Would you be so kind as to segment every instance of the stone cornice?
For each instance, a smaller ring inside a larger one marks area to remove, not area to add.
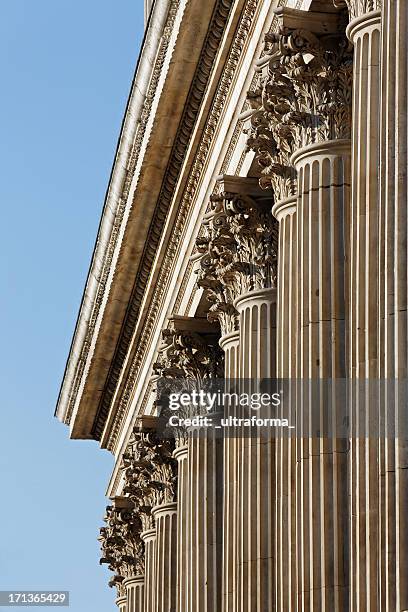
[[[99,439],[111,407],[111,404],[134,331],[147,284],[160,241],[161,235],[174,192],[176,180],[180,172],[186,151],[188,147],[205,90],[212,71],[212,66],[216,56],[229,15],[233,0],[218,0],[208,29],[208,33],[199,59],[187,102],[185,106],[175,141],[173,146],[172,157],[166,171],[163,183],[146,242],[142,261],[138,271],[128,309],[127,315],[106,386],[99,406],[97,418],[93,430],[94,435]]]
[[[109,450],[115,450],[119,435],[128,411],[133,389],[148,348],[155,320],[163,302],[163,297],[171,273],[173,261],[179,247],[184,228],[199,179],[206,163],[215,131],[222,114],[239,61],[252,25],[254,16],[260,4],[260,0],[246,0],[240,18],[223,71],[220,77],[219,82],[203,132],[200,143],[193,162],[174,223],[171,238],[156,281],[156,289],[148,311],[145,318],[144,326],[131,362],[124,387],[113,414],[113,418],[106,435],[106,439],[104,443]]]
[[[191,28],[190,37],[194,35],[195,45],[190,45],[198,55],[194,65],[192,56],[188,58],[188,69],[184,69],[184,79],[180,81],[183,61],[187,61],[182,48],[186,42],[185,37],[178,47],[171,49],[173,62],[167,65],[169,88],[173,87],[173,95],[182,96],[182,89],[188,86],[187,75],[192,66],[196,65],[196,72],[192,76],[192,84],[180,121],[163,177],[152,182],[158,185],[163,180],[156,205],[149,220],[147,208],[139,207],[143,212],[139,228],[137,223],[129,224],[129,216],[140,214],[129,199],[134,189],[134,169],[142,163],[140,159],[140,146],[142,142],[146,148],[146,135],[140,126],[146,126],[158,116],[162,126],[162,138],[169,140],[170,134],[165,116],[174,110],[160,109],[160,104],[171,104],[171,96],[162,93],[161,99],[155,100],[155,88],[162,77],[163,66],[166,62],[174,20],[183,2],[174,0],[170,8],[155,66],[150,79],[151,91],[147,93],[145,106],[141,110],[138,123],[133,116],[132,121],[139,125],[132,143],[127,143],[129,156],[125,163],[127,170],[126,175],[117,198],[120,203],[110,230],[110,236],[101,260],[92,265],[97,267],[98,287],[97,294],[88,299],[87,314],[82,307],[57,409],[58,418],[71,425],[71,437],[87,437],[100,438],[135,323],[156,250],[179,171],[190,137],[228,16],[233,0],[218,0],[212,18],[203,16],[201,3],[191,0],[185,0],[185,20],[196,21],[197,29]],[[128,239],[125,244],[133,267],[139,257],[139,268],[132,296],[128,305],[131,292],[126,296],[120,286],[122,277],[127,284],[132,277],[132,272],[124,273],[124,253],[121,254],[121,266],[119,273],[113,274],[118,257],[117,248],[123,238],[122,233],[139,231],[137,239]],[[199,32],[207,22],[209,26],[200,55],[197,43],[200,39]],[[114,356],[108,356],[117,343],[111,336],[120,333],[120,340]],[[105,393],[101,395],[100,384],[109,371],[109,380],[105,386]],[[151,167],[145,166],[145,179],[152,183]],[[176,82],[171,84],[170,70],[177,71]],[[120,311],[128,312],[124,323],[120,316]],[[122,292],[115,303],[114,289]],[[212,1],[205,6],[205,12],[211,11]],[[108,205],[104,215],[113,216]],[[155,145],[151,134],[148,148]],[[108,276],[114,284],[114,288],[108,286]],[[143,224],[147,231],[146,236],[142,237]],[[102,358],[94,358],[97,349]],[[108,317],[108,308],[115,309]],[[136,79],[134,87],[142,85]],[[146,82],[146,73],[140,78]],[[99,403],[98,416],[94,415]],[[103,334],[108,344],[104,346]],[[151,197],[150,208],[155,200]],[[105,305],[108,290],[109,299]],[[98,244],[103,237],[99,236]]]
[[[202,173],[208,162],[208,155],[211,150],[212,140],[223,111],[240,58],[250,31],[253,26],[254,18],[260,8],[260,0],[246,0],[245,4],[228,59],[225,64],[206,124],[202,132],[202,137],[196,154],[189,168],[188,178],[173,226],[172,236],[155,283],[155,293],[145,316],[142,330],[129,357],[129,364],[127,370],[123,375],[123,383],[114,402],[104,434],[103,446],[118,454],[115,467],[109,486],[110,495],[121,490],[122,482],[120,466],[121,460],[121,449],[123,429],[129,421],[129,411],[131,410],[134,390],[141,382],[142,367],[148,353],[152,348],[152,338],[157,320],[162,309],[173,264],[188,216],[188,211],[191,210]],[[226,156],[222,164],[221,172],[225,173],[229,167],[232,154],[244,125],[242,121],[238,119]],[[143,387],[142,398],[138,404],[138,414],[142,414],[150,400],[153,385],[150,381],[148,386]],[[184,297],[186,288],[190,286],[184,277],[173,312],[178,312]],[[279,32],[279,18],[275,16],[269,31]],[[254,91],[258,86],[259,76],[255,72],[250,90]],[[308,1],[298,0],[296,8],[308,8]],[[190,261],[187,271],[195,276],[193,263]],[[286,0],[280,0],[277,5],[286,6]]]
[[[180,2],[176,0],[166,0],[166,5],[157,17],[152,16],[149,29],[146,33],[136,70],[127,106],[108,188],[94,252],[78,317],[56,409],[56,416],[66,424],[70,424],[76,407],[78,392],[83,379],[97,321],[101,308],[116,245],[119,238],[119,231],[124,215],[135,163],[141,149],[159,80],[163,70],[165,58],[169,49],[171,31]]]
[[[105,401],[99,403],[100,412],[97,421],[94,413],[95,402],[91,393],[85,393],[90,370],[96,371],[95,380],[103,380],[92,361],[92,343],[97,340],[100,352],[117,344],[110,337],[101,342],[90,328],[97,329],[99,324],[96,310],[90,324],[88,338],[83,344],[89,352],[87,358],[77,352],[73,357],[76,388],[71,378],[66,379],[68,393],[71,400],[71,414],[66,410],[69,405],[67,394],[60,403],[58,415],[61,419],[71,423],[72,437],[93,437],[99,439],[106,422],[102,445],[110,450],[116,449],[122,427],[128,413],[133,389],[146,354],[150,347],[152,330],[163,300],[174,259],[193,198],[210,149],[214,133],[221,117],[242,52],[246,45],[248,33],[253,24],[253,18],[261,4],[260,0],[242,0],[243,7],[224,69],[220,77],[218,88],[213,99],[201,139],[186,182],[184,194],[175,218],[174,229],[165,254],[156,273],[155,292],[143,315],[144,324],[138,323],[141,330],[124,373],[123,366],[127,357],[128,343],[135,327],[135,321],[139,316],[140,301],[144,296],[140,289],[147,284],[151,263],[146,249],[139,257],[139,275],[135,284],[137,290],[133,294],[133,305],[129,305],[129,299],[122,304],[115,300],[115,296],[106,284],[100,289],[99,308],[105,298],[112,307],[128,308],[128,317],[124,326],[122,317],[110,328],[114,334],[119,333],[118,324],[125,342],[118,349],[115,356],[107,355],[103,371],[110,369],[109,383],[105,387]],[[150,236],[153,240],[140,237],[140,243],[152,245],[159,240],[164,221],[163,210],[154,216],[156,226],[150,225]],[[166,191],[162,191],[162,196],[168,199],[178,177],[172,172],[169,176]],[[127,197],[132,195],[135,186],[132,182],[133,171],[127,171]],[[133,154],[127,163],[127,168],[133,168],[142,163],[132,147]],[[132,214],[133,199],[127,204],[120,200],[124,210],[123,215]],[[109,274],[113,274],[117,264],[113,257],[106,264]],[[118,222],[115,229],[118,238],[123,226],[123,222]],[[146,126],[152,119],[152,113],[158,110],[151,108],[150,115],[146,113]],[[173,148],[174,156],[183,156],[182,150]],[[83,415],[82,420],[77,418],[78,403]],[[123,382],[118,383],[120,373],[123,372]],[[126,259],[121,253],[121,268]],[[109,412],[109,422],[105,421]],[[101,398],[100,387],[98,393]]]

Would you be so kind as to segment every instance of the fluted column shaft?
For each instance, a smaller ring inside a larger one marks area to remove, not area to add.
[[[144,600],[144,612],[156,612],[155,603],[156,575],[155,570],[156,548],[156,529],[150,529],[141,533],[141,537],[145,543],[145,577]]]
[[[136,576],[128,579],[124,581],[124,585],[126,589],[126,612],[144,612],[144,576]]]
[[[174,450],[174,457],[178,462],[178,472],[177,493],[178,497],[177,526],[177,610],[188,610],[187,606],[189,578],[188,559],[188,494],[188,447],[187,442]]]
[[[201,431],[192,429],[190,433],[188,455],[188,502],[189,506],[188,515],[188,572],[189,580],[187,608],[189,612],[208,612],[221,609],[222,572],[221,568],[222,548],[222,440],[214,438],[210,431]]]
[[[118,608],[119,612],[127,612],[126,604],[127,600],[126,595],[122,597],[118,597],[116,600],[116,604]]]
[[[277,379],[286,379],[289,383],[285,388],[281,409],[281,418],[288,418],[291,423],[296,423],[296,401],[294,384],[296,377],[296,348],[297,328],[296,321],[297,311],[296,307],[297,295],[297,215],[296,211],[297,197],[295,196],[276,204],[273,209],[273,213],[279,223],[279,256],[277,300]],[[276,610],[283,611],[296,610],[296,438],[278,432],[276,439],[276,507],[275,512],[276,558],[275,580],[276,584]]]
[[[224,433],[224,465],[223,472],[224,476],[223,493],[223,547],[222,562],[223,566],[222,607],[223,612],[229,612],[233,610],[234,593],[236,592],[238,562],[237,557],[237,526],[238,522],[237,505],[237,488],[238,452],[239,442],[234,429],[228,428]],[[227,392],[234,392],[234,383],[239,379],[239,332],[233,332],[221,338],[220,345],[225,353],[225,384]],[[230,406],[224,416],[235,415],[235,406]]]
[[[292,161],[298,172],[297,240],[298,248],[298,376],[304,383],[309,379],[344,379],[346,374],[345,341],[345,271],[344,216],[349,200],[350,162],[350,140],[338,140],[311,145],[293,154]],[[324,420],[325,405],[320,403],[319,395],[313,397],[301,391],[297,404],[297,431],[302,437],[298,438],[297,451],[297,556],[298,561],[297,582],[298,609],[304,611],[314,610],[343,612],[348,610],[348,539],[347,440],[333,438],[310,437],[309,422],[311,411]],[[336,405],[331,407],[335,415]]]
[[[367,429],[370,413],[375,417],[377,396],[373,391],[378,372],[378,324],[379,318],[378,295],[378,241],[379,201],[378,192],[379,136],[381,13],[376,11],[358,16],[348,25],[347,34],[354,46],[352,145],[352,185],[350,223],[349,332],[348,336],[349,376],[357,382],[350,386],[350,411],[352,436],[350,442],[351,549],[350,554],[350,607],[357,612],[380,609],[378,575],[379,551],[379,441],[377,436],[371,436]]]
[[[155,555],[154,566],[155,564],[155,612],[172,612],[176,609],[177,589],[177,503],[166,503],[154,508],[152,513],[155,519],[156,528]]]
[[[238,532],[238,588],[234,610],[241,612],[261,612],[273,609],[275,587],[274,582],[274,540],[273,525],[275,441],[273,437],[247,437],[243,434],[239,446],[239,461],[237,473],[238,483],[238,515],[239,519]],[[237,299],[235,304],[240,316],[240,378],[244,381],[243,390],[247,392],[259,392],[258,384],[261,379],[272,379],[276,374],[276,289],[266,289],[245,294]]]
[[[380,237],[380,303],[382,324],[380,330],[379,350],[380,358],[380,376],[388,380],[393,379],[400,384],[408,376],[407,301],[408,294],[407,271],[408,252],[407,201],[408,132],[407,110],[408,88],[408,42],[407,38],[408,22],[408,3],[404,0],[384,0],[382,11],[382,80],[381,129]],[[397,437],[389,435],[384,439],[382,461],[382,497],[384,501],[381,511],[381,610],[399,612],[408,609],[408,530],[406,517],[408,505],[408,442],[405,433],[397,432]],[[397,386],[396,393],[387,394],[384,399],[384,409],[388,422],[397,424],[406,412],[406,400],[402,403]]]

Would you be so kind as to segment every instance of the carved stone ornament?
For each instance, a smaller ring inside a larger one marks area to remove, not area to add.
[[[261,172],[260,187],[273,189],[275,202],[280,202],[296,194],[296,172],[290,161],[294,148],[294,137],[292,128],[286,122],[287,115],[291,110],[290,98],[294,95],[293,85],[285,74],[285,68],[275,61],[273,65],[273,70],[269,69],[268,76],[262,79],[260,88],[253,92],[249,92],[248,97],[251,106],[254,111],[251,117],[251,127],[248,131],[247,147],[255,152],[257,162]]]
[[[98,539],[101,544],[102,555],[100,563],[107,564],[114,575],[108,584],[112,587],[116,586],[118,597],[125,596],[123,581],[127,578],[144,574],[144,544],[140,537],[142,526],[138,515],[132,507],[118,507],[112,506],[107,506],[104,521],[107,526],[100,528],[100,535]]]
[[[154,518],[152,514],[152,509],[157,506],[176,501],[177,487],[177,461],[173,458],[174,444],[174,439],[161,439],[152,431],[144,432],[139,430],[133,433],[126,452],[123,458],[123,467],[125,478],[124,492],[132,502],[140,518],[143,532],[154,528]]]
[[[265,37],[272,50],[278,50],[280,56],[279,60],[272,60],[271,71],[275,66],[281,70],[282,66],[293,87],[293,96],[289,98],[291,108],[284,118],[293,135],[295,147],[300,148],[316,142],[322,142],[339,139],[348,139],[351,135],[351,105],[353,58],[352,47],[344,33],[321,35],[317,35],[305,30],[288,31],[284,27],[280,34],[272,34]]]
[[[169,327],[162,332],[163,342],[158,358],[153,367],[155,374],[161,377],[156,390],[157,394],[156,404],[160,410],[160,416],[169,418],[170,412],[168,405],[169,394],[178,390],[177,381],[180,380],[181,386],[180,390],[184,392],[201,389],[207,382],[224,376],[224,354],[219,345],[219,335],[214,333],[201,333],[189,330],[178,329],[170,322]],[[179,426],[172,428],[177,447],[187,444],[188,432],[184,427]],[[180,406],[177,415],[182,418],[191,418],[201,412],[199,407]]]
[[[334,4],[337,8],[341,8],[347,6],[349,12],[350,22],[354,19],[374,11],[378,11],[382,9],[382,0],[333,0]]]
[[[295,194],[295,175],[290,163],[291,154],[300,148],[316,143],[339,139],[349,139],[351,135],[352,76],[353,62],[352,46],[347,39],[344,31],[321,34],[307,30],[307,13],[305,13],[305,29],[295,29],[285,26],[284,14],[279,32],[265,35],[265,50],[269,58],[265,74],[258,89],[247,96],[254,111],[248,136],[248,147],[254,151],[262,173],[261,186],[273,188],[277,202]]]
[[[176,329],[170,324],[168,328],[162,331],[163,344],[158,361],[153,366],[155,373],[163,377],[190,379],[199,383],[209,379],[223,377],[222,363],[223,355],[218,343],[218,334],[203,334],[192,331],[185,331]]]
[[[271,213],[271,201],[267,199],[255,199],[237,194],[225,192],[211,197],[211,209],[204,222],[205,234],[197,240],[197,249],[202,255],[200,262],[201,267],[198,278],[198,284],[208,290],[209,300],[214,302],[209,315],[219,318],[223,334],[236,330],[237,316],[233,303],[237,297],[251,291],[277,287],[278,225]]]

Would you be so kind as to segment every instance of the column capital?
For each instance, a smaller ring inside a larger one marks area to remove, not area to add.
[[[264,87],[273,107],[275,91],[282,90],[280,112],[280,129],[288,133],[291,144],[291,151],[319,142],[351,138],[351,103],[353,58],[352,47],[344,32],[347,21],[347,17],[344,11],[338,14],[297,11],[280,9],[276,11],[279,18],[279,32],[265,35],[266,51],[269,58],[268,73]],[[322,23],[326,19],[327,29],[323,32]]]
[[[155,374],[163,377],[192,379],[198,382],[222,376],[222,354],[219,347],[217,329],[204,320],[199,320],[192,317],[173,317],[169,319],[168,327],[162,331],[162,343],[157,360],[153,367]]]
[[[248,100],[253,112],[251,116],[251,126],[248,132],[247,149],[255,152],[255,158],[261,173],[259,181],[260,186],[265,189],[272,188],[275,202],[286,199],[296,193],[296,173],[290,162],[290,157],[294,144],[292,130],[284,123],[284,117],[290,110],[287,97],[293,95],[292,87],[284,75],[284,71],[276,69],[270,72],[261,80],[259,88],[253,92],[248,92]]]
[[[210,310],[210,316],[218,316],[223,336],[238,330],[238,316],[233,302],[241,295],[254,290],[277,287],[278,226],[271,213],[273,194],[260,190],[258,185],[251,194],[247,179],[236,177],[235,185],[231,184],[226,177],[222,177],[210,202],[210,208],[204,220],[204,233],[197,241],[197,247],[202,256],[200,261],[201,269],[199,273],[198,284],[208,290],[208,298],[213,304]]]
[[[157,398],[156,402],[160,407],[161,416],[169,415],[168,402],[169,394],[177,391],[177,379],[181,380],[181,389],[185,391],[189,388],[197,390],[211,380],[223,377],[223,353],[219,345],[219,337],[218,328],[204,319],[197,319],[190,317],[172,317],[169,321],[168,327],[161,332],[163,340],[157,360],[153,366],[154,372],[159,378],[158,385],[156,390]],[[188,439],[188,432],[183,426],[172,427],[177,448],[187,445]],[[188,418],[197,415],[192,412],[200,407],[185,406],[179,409],[178,416]]]
[[[279,32],[267,34],[265,38],[265,55],[267,59],[258,89],[248,94],[249,102],[253,110],[247,145],[253,151],[261,173],[260,184],[263,188],[272,187],[276,202],[283,201],[296,194],[296,173],[290,158],[294,150],[315,142],[340,138],[349,138],[351,129],[351,105],[352,55],[350,46],[344,32],[347,22],[346,11],[335,11],[333,6],[326,12],[306,11],[284,8],[275,9],[279,22]]]
[[[135,510],[140,518],[141,528],[144,532],[154,528],[153,508],[164,503],[170,503],[176,501],[177,484],[177,463],[173,457],[174,445],[174,440],[169,438],[161,438],[152,430],[144,431],[134,430],[123,458],[123,469],[125,477],[125,485],[123,490],[134,505]]]
[[[101,544],[102,555],[100,563],[107,564],[114,575],[108,586],[116,586],[118,598],[124,597],[126,592],[124,583],[126,579],[144,573],[144,545],[140,535],[142,524],[130,500],[124,497],[114,497],[112,505],[108,506],[104,518],[105,526],[100,529],[100,535],[98,539]]]

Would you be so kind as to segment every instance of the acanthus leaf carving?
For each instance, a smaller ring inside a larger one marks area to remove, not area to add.
[[[352,47],[344,33],[317,35],[305,29],[291,30],[283,27],[279,34],[268,34],[265,40],[280,57],[271,60],[270,72],[283,70],[293,87],[293,95],[288,98],[290,110],[281,118],[291,132],[294,143],[294,150],[316,143],[339,139],[349,139],[351,134],[351,102],[353,58]]]
[[[233,303],[239,296],[251,291],[277,287],[278,226],[271,213],[271,198],[253,198],[230,192],[223,192],[211,197],[211,210],[205,220],[205,235],[197,240],[197,249],[201,254],[198,284],[208,290],[209,300],[213,302],[213,306],[210,310],[210,315],[219,318],[223,335],[237,329],[238,317]]]
[[[291,164],[291,155],[298,149],[316,143],[339,139],[349,139],[351,134],[351,104],[353,55],[351,45],[343,32],[317,34],[306,29],[292,29],[282,24],[279,32],[268,33],[265,37],[265,50],[269,59],[258,89],[247,94],[253,111],[247,144],[248,148],[254,151],[262,176],[260,180],[261,187],[272,187],[276,201],[281,201],[296,194],[296,183],[295,172]],[[305,27],[308,22],[305,15]]]
[[[156,404],[160,406],[160,416],[165,417],[170,415],[168,404],[169,395],[176,390],[177,382],[181,381],[183,392],[201,388],[209,381],[223,377],[224,370],[223,353],[219,345],[217,333],[200,333],[192,331],[179,330],[170,322],[169,327],[162,332],[164,343],[159,353],[158,359],[153,367],[154,373],[160,377],[156,390],[157,394]],[[185,427],[179,426],[171,428],[173,433],[177,446],[183,446],[187,443],[188,433]],[[178,416],[186,418],[194,417],[200,409],[196,406],[179,406]]]
[[[123,507],[112,505],[107,507],[104,519],[105,526],[100,529],[100,535],[98,539],[101,544],[102,555],[100,563],[107,564],[109,568],[114,574],[113,578],[109,581],[109,586],[116,587],[119,598],[125,595],[124,579],[144,574],[144,544],[140,536],[141,530],[141,520],[130,503]]]
[[[123,458],[123,467],[125,478],[124,492],[132,502],[140,518],[143,532],[154,528],[154,518],[152,512],[153,508],[168,503],[176,502],[177,496],[177,461],[173,458],[174,440],[170,438],[161,438],[153,431],[142,432],[137,431],[133,433],[126,452]]]
[[[256,159],[261,171],[262,176],[259,182],[263,189],[273,188],[275,202],[280,202],[296,194],[296,173],[290,161],[294,142],[292,130],[285,122],[285,118],[291,109],[289,98],[294,95],[293,85],[285,75],[283,69],[277,61],[270,65],[267,76],[261,80],[259,89],[248,93],[248,98],[251,106],[254,111],[251,117],[251,127],[248,131],[247,147],[255,152]]]

